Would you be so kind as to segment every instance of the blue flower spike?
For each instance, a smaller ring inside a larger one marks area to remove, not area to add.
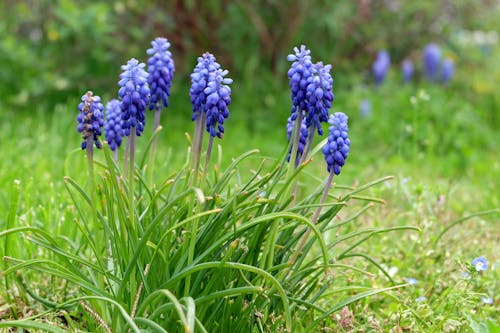
[[[81,102],[78,107],[79,111],[77,118],[78,124],[77,129],[82,135],[83,142],[80,147],[84,150],[93,147],[89,147],[88,143],[94,143],[97,148],[101,148],[101,144],[98,137],[102,134],[102,127],[104,123],[103,114],[103,110],[104,108],[101,102],[101,98],[97,95],[93,95],[92,91],[89,91],[81,97]]]
[[[308,78],[308,82],[306,94],[307,104],[306,111],[307,109],[306,122],[307,128],[315,127],[319,135],[323,135],[323,131],[321,125],[322,122],[328,122],[328,113],[334,99],[334,95],[332,90],[333,86],[333,80],[330,72],[332,65],[324,65],[321,61],[313,65],[313,75]]]
[[[191,76],[192,85],[190,91],[190,95],[193,113],[192,120],[196,120],[201,115],[206,116],[206,129],[210,136],[222,138],[224,131],[224,121],[229,117],[229,111],[228,107],[231,101],[231,90],[228,85],[232,83],[232,79],[224,77],[228,74],[228,70],[222,70],[213,55],[206,52],[203,56],[198,58],[198,62]]]
[[[148,82],[151,92],[151,97],[149,103],[149,110],[160,109],[163,107],[168,107],[168,99],[170,95],[170,91],[175,70],[175,65],[170,51],[169,50],[171,45],[167,38],[158,37],[151,42],[152,48],[148,49],[147,53],[150,57],[148,60]]]
[[[147,80],[148,80],[148,73],[144,70],[145,64],[133,58],[128,61],[126,65],[121,66],[123,72],[120,76],[119,84],[120,88],[118,94],[121,100],[120,105],[123,121],[122,126],[125,137],[130,135],[131,128],[135,128],[136,134],[138,137],[142,134],[145,124],[145,111],[149,101],[150,91]]]
[[[348,137],[348,118],[343,112],[337,112],[330,116],[329,123],[331,125],[329,128],[329,134],[327,142],[323,147],[322,151],[324,155],[328,172],[332,172],[336,175],[340,175],[341,168],[345,163],[350,151],[350,141]]]
[[[310,53],[312,53],[302,44],[300,48],[294,47],[294,54],[287,55],[287,60],[293,62],[288,72],[290,91],[291,89],[291,95],[293,106],[291,111],[292,121],[295,121],[298,110],[307,111],[307,89],[310,78],[313,74],[313,65]]]
[[[192,120],[196,122],[195,131],[193,141],[193,157],[192,164],[196,174],[199,167],[199,163],[203,141],[203,126],[209,134],[209,140],[206,152],[205,169],[207,168],[211,153],[214,137],[222,138],[225,130],[224,125],[225,120],[229,117],[229,109],[228,107],[231,102],[231,88],[228,86],[234,81],[226,76],[229,71],[221,69],[220,64],[216,62],[216,58],[211,54],[207,52],[197,59],[197,63],[191,76],[190,98],[192,105]]]
[[[121,114],[120,103],[117,99],[113,99],[106,104],[106,116],[104,124],[104,127],[106,139],[112,151],[115,151],[121,146],[123,134]]]

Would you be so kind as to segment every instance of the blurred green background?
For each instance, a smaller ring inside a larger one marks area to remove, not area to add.
[[[58,108],[64,108],[73,119],[80,96],[87,90],[92,90],[106,101],[116,97],[120,66],[133,56],[146,63],[146,51],[154,37],[165,36],[171,41],[176,68],[170,106],[166,111],[165,121],[178,127],[179,134],[190,130],[189,75],[199,55],[206,51],[212,52],[234,80],[231,113],[226,132],[239,131],[251,137],[259,135],[278,141],[285,138],[284,126],[291,107],[287,74],[290,63],[285,59],[295,46],[304,44],[311,49],[314,60],[333,64],[335,102],[331,112],[342,111],[349,115],[358,157],[368,159],[411,158],[449,155],[444,172],[452,171],[462,172],[472,163],[481,159],[484,152],[496,152],[500,123],[498,114],[500,70],[498,41],[500,2],[491,0],[418,1],[404,0],[315,0],[271,0],[101,1],[51,0],[13,1],[0,1],[0,115],[4,121],[13,121],[21,113],[28,117],[36,113],[51,114]],[[447,86],[425,83],[420,77],[422,48],[430,42],[438,43],[444,56],[455,60],[456,74]],[[383,86],[376,88],[372,82],[370,67],[380,49],[389,50],[392,68]],[[404,59],[411,59],[416,65],[416,81],[408,85],[401,85],[400,63]],[[369,99],[372,114],[365,118],[359,113],[360,103]],[[426,95],[430,95],[430,101],[410,102]],[[280,151],[281,145],[269,148],[268,152]],[[75,148],[79,139],[75,132]]]

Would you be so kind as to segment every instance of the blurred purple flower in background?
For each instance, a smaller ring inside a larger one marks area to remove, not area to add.
[[[444,83],[446,83],[453,77],[454,73],[454,65],[453,61],[449,58],[447,58],[443,60],[441,72],[441,81]]]
[[[360,113],[362,117],[366,117],[370,116],[372,112],[372,108],[370,100],[366,99],[363,99],[360,103]]]
[[[414,73],[414,66],[411,60],[407,59],[406,59],[402,62],[401,69],[403,81],[404,82],[406,83],[412,80]]]
[[[376,84],[379,85],[383,82],[388,72],[390,65],[390,57],[388,52],[384,50],[377,52],[377,57],[375,61],[372,66],[372,73]]]
[[[418,282],[417,279],[413,278],[408,278],[407,277],[406,282],[411,285],[415,285],[419,283]]]
[[[488,305],[492,305],[494,302],[492,298],[490,297],[481,297],[481,302]]]
[[[434,44],[435,43],[430,43],[424,48],[423,53],[423,72],[425,77],[430,81],[435,81],[438,77],[439,71],[439,67],[441,56],[441,51],[438,45]]]

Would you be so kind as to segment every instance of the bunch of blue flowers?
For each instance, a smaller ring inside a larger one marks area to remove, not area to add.
[[[191,76],[191,80],[190,97],[193,111],[192,120],[196,121],[196,125],[193,143],[193,164],[197,170],[203,142],[203,128],[205,127],[210,136],[206,156],[206,164],[210,157],[214,137],[222,138],[224,131],[224,122],[229,116],[229,105],[231,101],[231,88],[228,86],[233,82],[231,78],[224,77],[228,74],[228,70],[223,70],[213,55],[207,52],[197,59],[197,63]]]
[[[294,124],[295,132],[292,143],[292,150],[291,155],[294,160],[294,165],[298,165],[301,161],[305,161],[311,147],[315,131],[320,135],[324,134],[320,123],[328,121],[328,112],[332,105],[334,99],[333,88],[333,79],[330,73],[331,69],[331,65],[325,65],[321,62],[313,64],[311,59],[310,52],[303,44],[300,48],[294,47],[295,54],[288,55],[287,59],[293,62],[288,73],[292,102],[292,107],[290,119]],[[307,132],[302,130],[302,118],[305,117],[305,121]],[[306,142],[305,148],[301,146],[300,142]],[[292,136],[288,135],[289,141]]]

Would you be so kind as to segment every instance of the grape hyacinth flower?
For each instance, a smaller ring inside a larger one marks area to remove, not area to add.
[[[321,61],[313,65],[313,75],[308,78],[308,83],[306,93],[307,104],[306,109],[307,113],[306,118],[306,126],[312,130],[317,129],[318,134],[322,136],[323,132],[321,125],[321,122],[328,122],[328,112],[334,99],[334,95],[332,91],[333,81],[330,71],[332,66],[330,65],[323,65]]]
[[[304,151],[309,132],[306,125],[304,118],[301,124],[299,142],[297,148],[297,154],[296,163],[297,165]],[[295,122],[293,121],[291,116],[290,116],[287,121],[287,127],[286,125],[287,133],[287,138],[288,142],[290,142]],[[288,161],[290,160],[291,154],[289,153],[288,157]]]
[[[152,48],[147,50],[147,54],[150,56],[148,60],[148,82],[151,92],[149,103],[149,109],[151,110],[155,109],[153,131],[157,132],[160,127],[160,114],[163,107],[168,107],[168,99],[170,95],[170,91],[175,70],[175,67],[171,52],[169,50],[171,45],[168,39],[159,37],[151,42]],[[149,172],[150,180],[152,183],[154,161],[156,153],[158,136],[155,135],[152,142],[149,166]]]
[[[447,83],[453,76],[454,72],[454,64],[452,60],[448,58],[445,58],[442,64],[441,79],[441,80],[443,83]]]
[[[423,51],[423,69],[424,75],[430,82],[435,81],[438,77],[439,66],[441,55],[441,51],[439,47],[435,44],[431,43],[426,46]]]
[[[472,264],[475,268],[477,272],[482,271],[486,271],[488,267],[488,263],[485,257],[483,256],[473,259]]]
[[[81,99],[81,102],[78,107],[80,112],[77,118],[78,124],[77,130],[82,134],[83,141],[81,145],[82,149],[86,150],[87,161],[88,165],[88,177],[90,189],[90,203],[94,225],[97,225],[96,198],[94,179],[93,147],[94,143],[97,148],[102,148],[98,137],[102,134],[102,127],[104,123],[103,114],[103,109],[104,109],[99,96],[94,96],[92,92],[88,91]]]
[[[301,135],[299,130],[295,135],[291,145],[298,148],[292,150],[292,157],[295,161],[295,166],[306,159],[313,140],[315,129],[321,136],[323,133],[321,122],[328,122],[328,112],[334,99],[332,90],[333,84],[333,80],[330,73],[331,65],[325,65],[321,62],[313,64],[311,59],[310,52],[303,44],[300,48],[294,47],[295,54],[288,55],[287,60],[293,62],[288,74],[292,100],[291,121],[295,121],[301,126],[296,128],[302,128],[302,119],[305,115],[308,131],[307,144],[299,157],[294,154],[299,151],[298,146],[300,145]]]
[[[407,59],[403,61],[401,67],[401,71],[404,84],[405,83],[407,83],[411,81],[413,77],[414,73],[414,66],[412,62],[409,60]]]
[[[307,89],[310,77],[313,75],[313,66],[310,51],[303,45],[301,45],[300,49],[294,46],[294,50],[295,54],[291,54],[287,56],[287,60],[293,62],[288,72],[289,84],[291,91],[291,95],[293,106],[291,112],[293,122],[296,119],[298,110],[307,111],[306,102]]]
[[[224,77],[228,74],[228,70],[222,70],[220,65],[212,54],[207,52],[197,59],[197,64],[191,76],[191,80],[190,97],[193,111],[192,120],[196,120],[196,128],[193,143],[193,163],[197,166],[203,142],[203,126],[210,135],[206,158],[207,164],[210,156],[214,136],[221,138],[224,132],[224,123],[229,115],[229,111],[228,107],[231,101],[231,90],[228,85],[232,83],[232,79]]]
[[[77,118],[78,124],[77,129],[82,135],[83,141],[81,145],[82,150],[91,149],[94,143],[97,148],[102,148],[98,138],[102,133],[102,127],[104,123],[103,114],[103,106],[99,96],[94,96],[92,92],[89,91],[81,97],[81,102],[78,107],[79,113]]]
[[[133,58],[128,61],[126,65],[121,66],[123,72],[120,76],[119,84],[120,88],[118,94],[121,100],[120,107],[122,111],[123,128],[125,136],[130,136],[132,129],[135,129],[135,133],[137,136],[141,135],[144,129],[145,121],[145,112],[149,99],[150,91],[147,80],[148,80],[148,73],[144,70],[145,64]]]
[[[327,170],[332,173],[339,176],[341,167],[344,165],[350,151],[350,141],[348,137],[348,118],[343,112],[338,112],[330,116],[329,123],[332,125],[329,129],[329,134],[327,143],[324,146],[322,150],[327,164]]]
[[[113,99],[106,104],[106,119],[105,117],[104,127],[106,139],[112,151],[117,151],[121,144],[123,134],[121,114],[120,103],[117,99]]]
[[[379,85],[383,83],[390,67],[390,57],[388,52],[384,50],[377,52],[377,57],[375,61],[372,66],[372,73],[376,84]]]
[[[151,97],[149,103],[149,109],[152,110],[156,108],[161,110],[162,106],[168,107],[168,98],[170,95],[170,90],[172,83],[175,67],[171,52],[169,50],[171,45],[167,38],[160,38],[160,37],[151,42],[152,48],[148,49],[147,54],[151,56],[148,60],[148,82],[151,92]]]

